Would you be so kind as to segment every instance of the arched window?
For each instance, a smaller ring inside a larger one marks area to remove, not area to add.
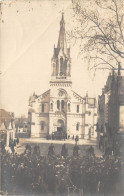
[[[53,112],[53,103],[51,103],[51,109]]]
[[[61,107],[63,111],[64,108],[64,100],[61,101]]]
[[[44,130],[44,121],[41,121],[41,130]]]
[[[68,112],[70,112],[70,103],[68,103]]]
[[[77,113],[79,113],[79,105],[77,105]]]
[[[42,104],[42,112],[44,112],[44,104]]]
[[[79,123],[77,123],[76,126],[76,131],[79,131]]]
[[[57,100],[57,109],[60,109],[60,102],[61,101]]]

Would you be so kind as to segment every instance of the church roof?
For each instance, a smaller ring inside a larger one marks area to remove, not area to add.
[[[50,92],[50,89],[46,91],[39,96],[37,97],[42,97],[40,96],[44,97],[47,96]]]
[[[74,91],[72,90],[74,96],[80,100],[81,101],[86,99],[82,97]]]

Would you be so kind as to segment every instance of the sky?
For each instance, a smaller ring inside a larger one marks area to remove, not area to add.
[[[23,114],[28,115],[28,103],[29,97],[34,92],[39,95],[50,88],[49,84],[51,72],[51,60],[53,53],[53,47],[57,45],[58,38],[61,18],[61,14],[64,10],[64,15],[66,26],[66,31],[70,31],[72,23],[72,18],[73,12],[72,7],[71,0],[63,1],[48,0],[44,1],[26,1],[2,1],[1,8],[1,18],[0,27],[1,31],[0,42],[1,43],[0,50],[0,69],[1,73],[0,80],[0,88],[1,94],[0,101],[1,99],[0,107],[10,112],[14,112],[16,116],[20,116]],[[101,92],[101,88],[104,86],[108,73],[99,71],[94,79],[87,69],[88,65],[86,59],[84,61],[83,56],[79,56],[79,45],[74,43],[70,39],[68,45],[71,49],[72,67],[72,78],[73,88],[76,92],[82,96],[85,96],[87,91],[88,91],[89,96],[97,98]]]

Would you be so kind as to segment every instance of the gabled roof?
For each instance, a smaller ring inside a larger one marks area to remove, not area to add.
[[[0,130],[5,131],[3,130],[7,130],[6,129],[4,122],[2,122],[0,126]]]
[[[12,117],[10,112],[5,111],[4,109],[0,109],[0,127],[6,128],[6,129],[10,128],[11,125],[11,129],[13,125],[13,121],[14,121]]]
[[[46,91],[45,92],[38,96],[38,98],[47,96],[50,92],[50,89]]]

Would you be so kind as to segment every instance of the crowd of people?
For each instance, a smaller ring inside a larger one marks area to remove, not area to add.
[[[63,132],[56,131],[56,132],[51,133],[53,134],[48,134],[46,137],[47,140],[64,140],[65,141],[67,139],[71,139],[76,141],[74,142],[78,142],[79,140],[79,136],[78,135],[74,136],[73,134],[72,138],[69,134],[68,136],[67,133]]]
[[[25,151],[21,154],[4,152],[2,155],[2,190],[8,192],[8,195],[42,195],[49,194],[54,196],[57,195],[62,195],[67,196],[75,194],[82,196],[89,195],[89,194],[94,196],[97,195],[115,196],[119,195],[122,196],[124,192],[123,188],[124,166],[124,160],[119,155],[118,157],[107,155],[103,157],[97,157],[95,156],[93,147],[91,146],[87,148],[85,155],[81,156],[79,152],[80,148],[76,143],[73,149],[73,153],[70,157],[68,154],[68,149],[65,143],[64,146],[63,144],[60,154],[57,155],[55,152],[55,148],[53,144],[50,145],[48,149],[48,153],[45,157],[40,155],[40,147],[36,144],[33,149],[28,143],[25,147]]]
[[[9,146],[12,153],[15,153],[15,148],[17,144],[18,146],[19,142],[19,138],[18,137],[15,139],[14,140],[10,138],[9,141]],[[2,154],[4,154],[6,151],[5,147],[6,149],[6,141],[2,140],[4,141],[0,141],[0,145]]]
[[[16,144],[17,146],[19,143],[19,138],[17,137],[18,138],[13,140],[10,138],[9,142],[9,146],[13,154],[15,151]]]

